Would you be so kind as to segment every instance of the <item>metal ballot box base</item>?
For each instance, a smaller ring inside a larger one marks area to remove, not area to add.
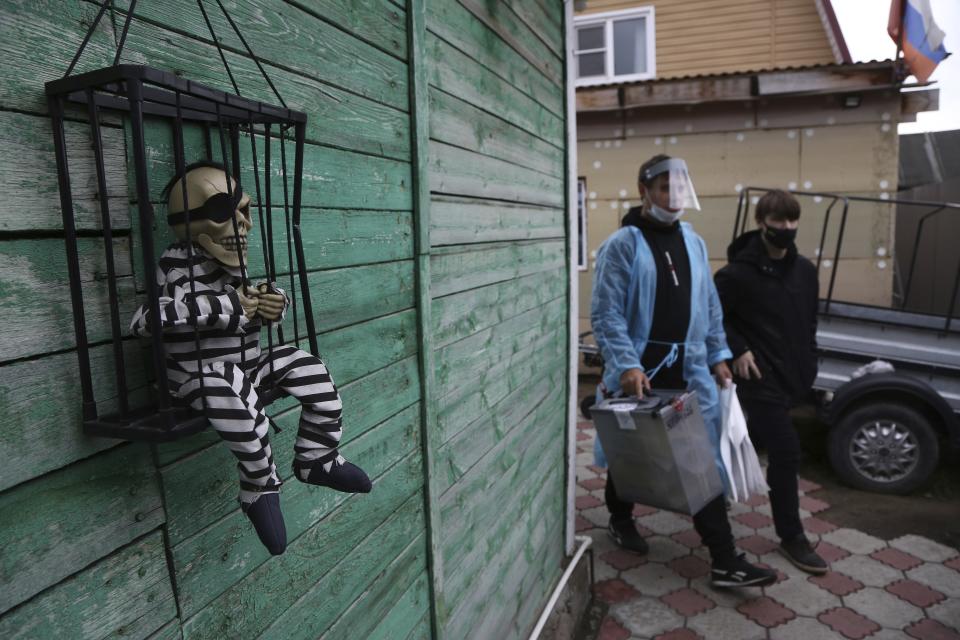
[[[723,493],[723,485],[707,430],[699,409],[696,391],[654,390],[641,400],[635,397],[607,399],[590,409],[611,472],[615,478],[617,494],[621,499],[691,515],[697,513],[708,503]]]

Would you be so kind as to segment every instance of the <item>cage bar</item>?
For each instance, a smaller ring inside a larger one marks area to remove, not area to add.
[[[152,176],[146,153],[147,118],[154,118],[172,126],[174,175],[182,178],[189,163],[184,146],[184,124],[191,123],[201,126],[204,152],[209,160],[213,150],[211,127],[220,131],[220,153],[225,167],[241,189],[240,132],[250,133],[253,156],[253,170],[267,281],[275,281],[276,269],[272,235],[274,210],[282,213],[288,233],[288,266],[292,283],[298,277],[311,352],[318,354],[308,287],[300,220],[306,114],[229,93],[156,69],[139,65],[118,65],[51,81],[46,86],[53,128],[83,407],[83,428],[87,434],[132,440],[167,441],[198,431],[208,426],[202,412],[192,410],[171,395],[160,316],[160,287],[156,280],[157,258],[154,249],[155,212],[150,200],[150,184],[166,183],[173,175]],[[69,104],[78,109],[71,117],[88,120],[96,165],[109,300],[109,319],[119,410],[116,414],[99,416],[91,372],[73,201],[63,120]],[[132,135],[127,161],[133,163],[141,259],[134,267],[142,270],[150,330],[148,366],[153,396],[141,406],[130,406],[130,368],[123,356],[137,343],[130,341],[120,314],[121,308],[113,246],[116,236],[110,220],[100,123],[106,113],[120,114]],[[294,130],[294,183],[289,187],[284,145],[285,131]],[[256,145],[257,126],[262,128],[264,140],[265,198],[261,194]],[[284,183],[284,205],[275,207],[271,200],[270,172],[277,171]],[[270,145],[273,125],[281,131],[281,161],[279,167],[271,167]],[[196,295],[192,252],[188,255],[191,295]],[[283,393],[278,387],[261,394],[265,405]],[[271,325],[266,322],[268,349],[275,346]],[[288,295],[296,320],[295,289]],[[198,330],[194,321],[194,339],[199,348]],[[244,283],[248,265],[240,264]],[[285,344],[278,327],[279,344]],[[294,340],[301,338],[295,329]]]

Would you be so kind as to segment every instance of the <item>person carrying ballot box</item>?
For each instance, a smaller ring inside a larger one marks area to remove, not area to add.
[[[719,451],[720,411],[717,383],[725,384],[733,377],[725,361],[733,356],[727,345],[720,302],[711,275],[705,243],[681,217],[687,208],[700,209],[686,163],[681,159],[658,154],[639,167],[638,188],[643,203],[641,211],[603,243],[597,254],[591,309],[592,329],[605,363],[597,400],[622,395],[642,397],[651,387],[695,390],[719,468],[722,464]],[[694,527],[711,553],[712,565],[711,583],[714,587],[761,586],[774,583],[775,572],[751,565],[736,549],[722,494],[693,515]],[[617,496],[616,479],[608,472],[605,495],[610,517],[608,533],[621,548],[644,554],[648,549],[632,518],[633,505]],[[664,363],[653,380],[646,374]],[[604,461],[597,442],[598,465]]]

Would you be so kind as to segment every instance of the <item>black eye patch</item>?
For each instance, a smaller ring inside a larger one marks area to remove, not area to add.
[[[232,218],[242,197],[242,192],[238,191],[232,195],[225,193],[218,193],[208,198],[202,206],[188,210],[191,222],[205,219],[218,223],[226,222]],[[169,214],[167,218],[168,224],[172,226],[187,222],[187,211],[177,213]]]

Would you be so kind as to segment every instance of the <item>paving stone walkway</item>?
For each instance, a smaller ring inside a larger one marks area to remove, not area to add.
[[[865,639],[876,640],[960,640],[960,552],[919,536],[907,535],[888,542],[854,529],[838,527],[818,515],[830,506],[815,496],[819,486],[801,479],[801,514],[809,538],[832,567],[826,575],[814,577],[797,570],[777,552],[778,543],[766,497],[752,499],[750,504],[734,504],[729,512],[738,547],[750,560],[777,570],[779,582],[763,589],[713,590],[709,584],[710,560],[687,516],[638,505],[634,513],[638,527],[650,545],[649,555],[641,556],[618,549],[606,534],[608,515],[604,503],[605,471],[592,466],[595,431],[591,422],[582,420],[578,426],[577,484],[577,533],[594,538],[596,595],[610,606],[596,639],[602,640],[654,639],[661,640],[750,640],[754,639],[795,640]]]

